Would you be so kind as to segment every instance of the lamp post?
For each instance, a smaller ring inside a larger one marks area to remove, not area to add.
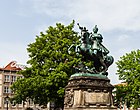
[[[8,110],[8,106],[9,100],[9,96],[8,95],[5,97],[7,106],[6,107],[7,109],[5,110]]]

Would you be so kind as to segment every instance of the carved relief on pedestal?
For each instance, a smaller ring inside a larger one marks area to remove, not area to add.
[[[108,87],[106,88],[111,87],[112,89],[112,85],[110,84],[108,79],[97,79],[85,77],[80,78],[82,77],[78,78],[73,79],[73,78],[69,80],[69,82],[67,86],[69,88],[79,88],[77,87],[84,85],[82,86],[93,87],[99,87],[103,88],[104,87]]]
[[[64,105],[65,107],[69,107],[73,106],[74,98],[74,93],[72,88],[71,90],[67,91],[65,91],[65,96]]]

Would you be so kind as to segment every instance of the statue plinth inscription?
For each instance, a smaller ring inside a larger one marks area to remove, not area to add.
[[[74,106],[79,105],[96,105],[97,103],[102,105],[106,105],[110,103],[109,97],[109,93],[98,93],[94,92],[80,91],[76,90],[75,92],[74,90],[74,103],[73,104]]]
[[[109,102],[109,93],[101,93],[103,92],[99,93],[89,93],[86,91],[84,95],[85,95],[85,103],[90,104],[97,104],[95,103],[104,104],[108,104]]]

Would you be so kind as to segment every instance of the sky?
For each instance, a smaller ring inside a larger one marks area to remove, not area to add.
[[[99,32],[103,37],[103,45],[111,52],[108,54],[114,56],[114,63],[110,66],[108,71],[109,73],[108,77],[110,78],[112,84],[117,84],[121,82],[116,74],[117,68],[115,63],[120,59],[120,57],[134,50],[140,49],[140,44],[139,46],[140,38],[140,8],[139,3],[140,5],[140,0],[0,0],[0,45],[1,49],[0,54],[0,67],[6,66],[9,62],[13,61],[17,61],[17,63],[25,65],[29,58],[27,52],[27,48],[29,44],[35,42],[36,35],[38,35],[42,30],[43,32],[50,26],[54,26],[58,22],[66,25],[70,24],[74,19],[76,23],[80,23],[80,25],[86,27],[91,33],[94,26],[98,24]],[[74,29],[80,33],[76,24]]]

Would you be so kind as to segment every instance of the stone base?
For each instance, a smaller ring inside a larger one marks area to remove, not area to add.
[[[117,110],[115,109],[117,108],[113,107],[113,104],[112,91],[114,87],[110,84],[110,80],[106,77],[88,76],[73,76],[75,77],[71,77],[69,81],[67,86],[66,87],[65,92],[64,109],[67,110],[103,110],[101,109],[108,110]]]
[[[79,107],[73,108],[75,107],[71,108],[65,108],[65,110],[117,110],[117,108],[115,107],[88,107],[84,106],[86,107]]]

